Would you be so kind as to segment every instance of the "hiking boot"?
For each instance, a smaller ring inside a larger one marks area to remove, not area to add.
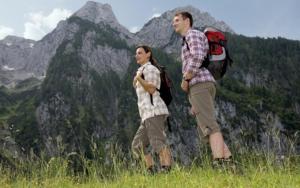
[[[223,162],[223,159],[221,158],[216,158],[218,159],[214,159],[212,162],[212,167],[213,169],[221,172],[221,171],[225,170]]]
[[[237,168],[235,163],[233,161],[231,157],[230,158],[224,159],[223,160],[224,167],[227,169],[225,170],[227,170],[234,173],[236,172],[236,168]]]
[[[171,170],[171,166],[162,166],[160,170],[161,173],[169,173]]]
[[[151,167],[147,168],[146,172],[148,173],[146,174],[153,175],[157,172],[154,166],[149,166]]]
[[[223,159],[223,163],[225,168],[226,168],[226,170],[236,174],[238,173],[239,174],[243,174],[243,172],[241,168],[237,168],[239,167],[238,162],[235,161],[231,158],[233,157],[228,157],[230,158]]]

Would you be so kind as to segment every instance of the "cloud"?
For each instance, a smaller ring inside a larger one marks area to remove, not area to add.
[[[65,19],[69,17],[72,13],[70,10],[56,8],[48,15],[44,15],[44,13],[42,12],[38,12],[30,13],[28,14],[29,20],[24,24],[25,28],[24,34],[24,38],[39,40],[56,27],[57,23],[60,21]]]
[[[8,35],[13,35],[14,33],[14,29],[12,29],[12,28],[0,25],[0,40],[4,38]]]
[[[134,26],[129,29],[131,33],[135,33],[139,31],[139,30],[142,28],[138,26]]]
[[[158,9],[155,7],[153,7],[152,10],[152,12],[156,12]]]

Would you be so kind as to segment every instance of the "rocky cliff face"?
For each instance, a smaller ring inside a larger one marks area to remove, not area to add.
[[[31,74],[23,70],[24,67],[28,61],[31,52],[36,42],[32,40],[29,40],[18,37],[12,36],[7,36],[7,37],[0,41],[0,85],[14,86],[14,82],[18,80],[23,80],[31,76]]]
[[[71,39],[65,39],[59,47],[51,62],[47,71],[47,75],[42,86],[42,98],[36,110],[38,125],[44,143],[48,153],[51,156],[74,151],[89,154],[89,139],[104,140],[112,136],[118,113],[117,104],[118,89],[120,84],[119,79],[123,77],[131,59],[131,52],[125,41],[118,36],[118,31],[103,23],[96,24],[78,17],[74,16],[68,20],[68,24],[74,24],[78,26],[78,30]],[[62,144],[64,148],[58,147]]]
[[[4,39],[1,43],[11,44],[7,50],[0,54],[2,60],[2,71],[6,73],[4,74],[11,75],[6,77],[6,82],[2,82],[2,85],[15,85],[19,82],[26,79],[31,77],[35,77],[41,79],[45,77],[46,70],[48,66],[50,60],[54,55],[58,46],[59,46],[64,39],[72,38],[72,34],[76,31],[76,25],[68,25],[65,21],[61,21],[58,25],[56,29],[39,41],[23,40],[26,41],[21,44],[22,46],[19,45],[21,43],[17,43],[18,45],[12,45],[15,44]]]
[[[32,72],[36,77],[45,77],[46,71],[48,67],[49,63],[51,59],[55,54],[58,47],[62,42],[64,40],[72,39],[77,31],[79,26],[75,24],[69,24],[65,21],[61,21],[53,31],[40,40],[41,41],[36,42],[35,46],[32,50],[27,63],[25,67],[24,65],[24,70],[28,72]]]

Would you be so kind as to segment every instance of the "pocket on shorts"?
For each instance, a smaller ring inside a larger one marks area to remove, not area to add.
[[[201,109],[202,102],[199,101],[204,99],[201,99],[201,95],[203,98],[204,94],[208,95],[209,93],[208,89],[206,88],[204,89],[203,89],[193,92],[194,93],[190,95],[189,99],[192,106],[196,115],[197,114],[200,112],[200,107]]]

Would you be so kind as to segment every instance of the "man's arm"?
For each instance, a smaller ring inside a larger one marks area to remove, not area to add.
[[[186,35],[186,40],[190,50],[189,50],[191,57],[190,57],[185,70],[184,77],[186,79],[191,79],[195,74],[201,66],[203,61],[205,58],[207,54],[208,48],[208,42],[206,37],[204,34],[196,32],[191,32],[187,37]]]

